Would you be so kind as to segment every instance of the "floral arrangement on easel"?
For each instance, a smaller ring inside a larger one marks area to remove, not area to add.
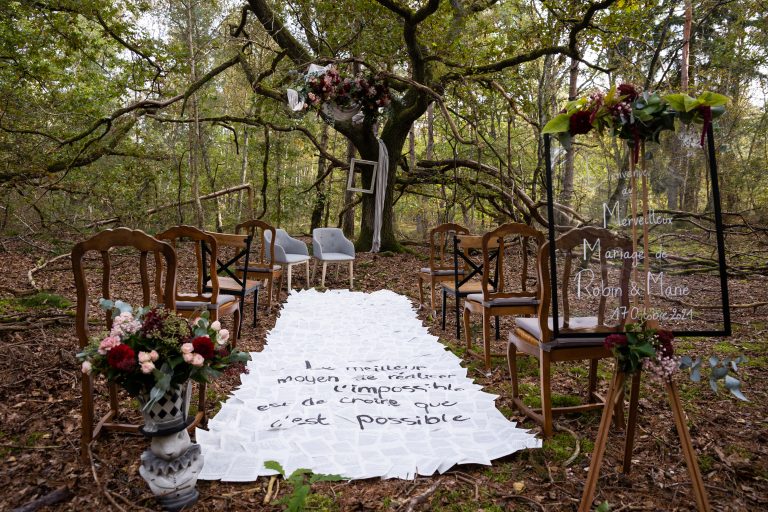
[[[81,369],[84,374],[99,374],[124,388],[128,393],[141,399],[144,406],[142,410],[147,411],[170,389],[191,379],[198,382],[211,382],[232,365],[250,360],[250,355],[230,347],[230,333],[217,321],[210,322],[208,312],[204,312],[192,322],[160,306],[152,308],[133,308],[125,302],[101,299],[100,306],[107,311],[112,311],[113,317],[111,331],[104,336],[93,337],[88,345],[77,356],[82,363]]]
[[[597,91],[593,92],[588,96],[569,101],[563,110],[543,127],[542,134],[555,134],[564,146],[569,144],[573,136],[588,133],[594,129],[600,133],[607,131],[611,134],[628,141],[634,152],[634,162],[638,161],[640,141],[658,141],[662,130],[675,130],[674,119],[678,119],[685,124],[695,123],[703,125],[701,140],[702,145],[709,124],[725,112],[725,106],[730,99],[726,96],[711,92],[704,92],[695,98],[683,93],[671,94],[662,97],[656,92],[642,92],[636,85],[626,83],[611,87],[607,92]]]
[[[676,357],[674,349],[675,336],[671,331],[650,326],[647,321],[634,324],[626,324],[624,334],[617,333],[608,335],[604,341],[604,346],[613,352],[620,370],[627,374],[633,374],[644,370],[652,381],[662,384],[672,379],[679,369],[690,369],[690,380],[698,383],[701,379],[701,370],[702,362],[700,358],[694,359],[687,355]],[[716,394],[719,390],[718,381],[722,380],[724,387],[740,400],[747,401],[740,388],[741,382],[730,372],[737,373],[739,364],[747,360],[745,356],[741,355],[735,358],[725,358],[721,360],[714,356],[709,358],[710,371],[709,382],[711,388]]]
[[[324,108],[328,113],[328,107],[362,113],[365,119],[374,120],[392,102],[386,78],[379,74],[374,74],[351,76],[343,76],[334,66],[320,67],[312,66],[296,91],[297,99],[292,106],[293,110],[305,111],[311,107]]]

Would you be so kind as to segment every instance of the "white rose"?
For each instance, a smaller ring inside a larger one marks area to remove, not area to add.
[[[211,329],[215,331],[220,331],[221,329],[221,325],[220,321],[216,320],[217,321],[212,322],[210,326]]]

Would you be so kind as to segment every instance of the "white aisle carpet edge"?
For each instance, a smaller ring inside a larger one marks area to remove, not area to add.
[[[208,423],[209,430],[196,429],[196,440],[201,446],[205,462],[199,479],[246,482],[275,472],[264,467],[264,461],[279,461],[287,474],[304,467],[318,474],[336,474],[353,480],[375,477],[410,479],[444,472],[457,464],[470,463],[490,465],[491,461],[526,448],[541,448],[541,440],[508,420],[495,408],[494,396],[468,378],[460,360],[428,332],[415,313],[410,300],[386,289],[371,293],[336,290],[320,292],[313,289],[291,293],[261,352],[254,352],[239,386]]]

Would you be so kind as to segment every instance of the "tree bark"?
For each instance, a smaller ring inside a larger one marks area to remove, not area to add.
[[[327,149],[329,138],[329,129],[328,125],[324,123],[322,127],[320,142],[322,149],[318,157],[316,179],[317,183],[315,200],[311,220],[311,231],[317,228],[321,227],[327,199],[327,192],[328,188],[324,180],[321,180],[326,170],[326,160],[323,154]]]
[[[343,198],[342,207],[347,209],[343,212],[342,221],[342,229],[346,237],[350,238],[354,238],[354,234],[355,228],[354,224],[355,218],[355,211],[354,207],[348,207],[354,200],[354,193],[348,190],[347,189],[347,182],[343,180]],[[355,156],[355,146],[351,141],[347,141],[346,160],[349,163]]]

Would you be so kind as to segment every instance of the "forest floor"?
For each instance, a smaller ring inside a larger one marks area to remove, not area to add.
[[[11,293],[0,293],[0,461],[0,510],[158,510],[154,499],[138,472],[140,453],[148,447],[144,437],[121,434],[104,435],[93,444],[92,460],[84,463],[79,457],[80,415],[79,366],[74,355],[79,349],[73,326],[75,292],[69,258],[63,258],[34,275],[38,285],[51,294],[14,298]],[[557,423],[573,432],[559,431],[539,449],[519,452],[494,461],[492,466],[461,465],[441,475],[410,480],[372,480],[313,484],[306,510],[349,511],[404,511],[408,510],[489,511],[510,510],[559,511],[577,510],[599,422],[599,413],[560,417]],[[734,335],[728,338],[684,338],[677,343],[678,354],[732,356],[745,353],[750,359],[739,372],[749,402],[738,401],[723,389],[716,395],[705,380],[694,385],[682,373],[678,377],[685,411],[707,491],[714,511],[768,510],[768,307],[734,309],[733,314]],[[597,502],[607,501],[613,510],[695,510],[693,495],[671,414],[662,389],[644,382],[639,408],[640,416],[631,475],[620,473],[624,433],[613,429],[599,483]],[[427,249],[413,245],[411,253],[391,255],[359,254],[355,267],[355,289],[370,291],[386,288],[408,296],[418,305],[417,269],[426,265]],[[293,492],[290,485],[281,481],[277,495],[264,505],[269,477],[249,483],[198,482],[200,498],[193,510],[283,510],[280,500]],[[0,256],[0,291],[28,289],[27,271],[52,255],[18,240],[6,242]],[[505,360],[495,358],[491,374],[485,375],[476,359],[465,358],[470,376],[498,397],[497,406],[509,419],[535,430],[539,429],[511,406],[511,387]],[[557,364],[553,378],[555,402],[567,403],[569,396],[581,394],[586,386],[584,364]],[[252,326],[252,310],[247,304],[239,348],[260,351],[267,331],[274,325],[280,305],[261,309],[257,326]],[[732,305],[768,301],[768,276],[730,280]],[[434,335],[459,356],[465,356],[462,344],[455,339],[452,313],[446,331],[423,309],[418,314]],[[209,405],[213,410],[239,384],[239,376],[226,376],[209,387]],[[538,387],[537,364],[521,362],[522,390],[536,400]],[[345,269],[337,277],[331,272],[328,287],[345,287],[348,282]],[[612,364],[601,363],[601,387],[606,388]],[[8,324],[28,323],[25,330],[8,330]],[[304,285],[302,273],[297,271],[293,286]],[[116,277],[115,286],[128,285],[127,278]],[[479,338],[478,319],[473,317],[474,336]],[[506,343],[498,341],[494,351],[503,352]],[[509,319],[502,322],[502,333],[509,331]]]

